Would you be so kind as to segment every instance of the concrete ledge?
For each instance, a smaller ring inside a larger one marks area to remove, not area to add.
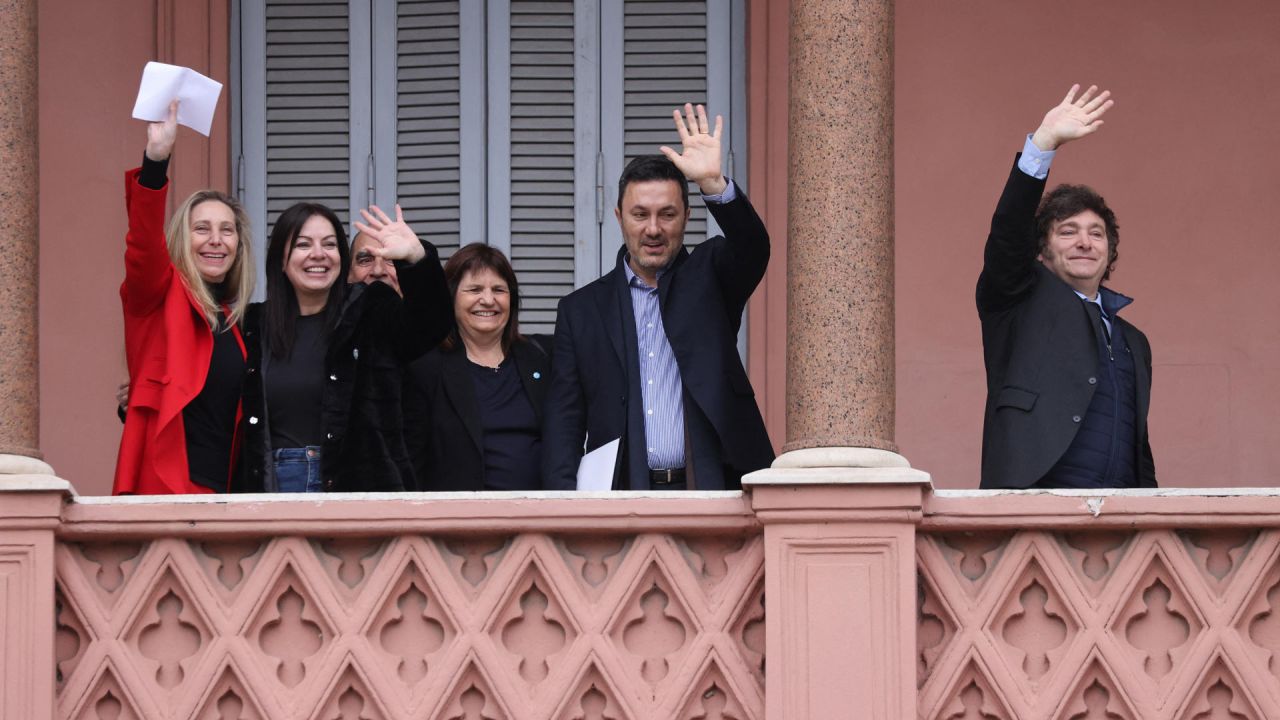
[[[1271,488],[1152,488],[1130,489],[1043,489],[1021,490],[1006,489],[986,490],[935,490],[934,495],[940,498],[982,498],[1005,497],[1055,496],[1068,497],[1109,497],[1113,496],[1134,497],[1280,497],[1280,486]]]
[[[16,474],[10,475],[0,474],[0,493],[37,492],[62,492],[68,495],[75,496],[75,491],[70,482],[49,474]]]
[[[399,504],[420,504],[441,501],[471,501],[475,502],[520,500],[543,501],[582,500],[603,500],[616,502],[640,499],[675,501],[742,498],[742,491],[480,491],[459,492],[366,492],[301,494],[290,493],[108,496],[87,496],[78,498],[76,502],[81,505],[251,505],[267,503],[282,503],[317,504],[350,502],[395,501]]]
[[[763,486],[783,485],[930,485],[932,479],[928,473],[907,467],[839,467],[779,468],[775,467],[750,473],[742,478],[744,489],[752,489]]]

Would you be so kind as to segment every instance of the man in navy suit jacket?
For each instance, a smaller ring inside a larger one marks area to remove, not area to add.
[[[712,132],[704,108],[686,104],[684,114],[673,112],[683,151],[662,147],[663,156],[642,156],[632,161],[621,175],[616,213],[625,242],[614,270],[561,300],[555,332],[551,381],[544,418],[543,477],[547,489],[573,489],[583,452],[620,439],[613,481],[614,489],[737,489],[743,474],[769,466],[773,458],[772,447],[735,344],[745,304],[765,273],[770,252],[767,231],[742,191],[722,175],[720,140],[722,121],[717,115]],[[709,211],[724,233],[687,252],[682,243],[689,212],[686,181],[697,183]]]
[[[1049,111],[1016,160],[994,214],[976,294],[983,337],[988,392],[984,418],[981,488],[1106,488],[1155,487],[1156,480],[1147,422],[1151,385],[1151,348],[1145,334],[1118,314],[1132,300],[1104,286],[1118,258],[1119,231],[1114,213],[1097,193],[1085,186],[1061,185],[1043,197],[1050,162],[1062,144],[1093,134],[1103,123],[1101,117],[1112,105],[1110,93],[1091,87],[1077,98],[1074,85],[1062,102]]]

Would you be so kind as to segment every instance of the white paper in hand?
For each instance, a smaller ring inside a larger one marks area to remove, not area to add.
[[[208,137],[222,84],[188,68],[149,61],[145,67],[133,113],[134,118],[154,122],[162,121],[167,117],[169,104],[176,98],[179,102],[177,121]]]
[[[606,491],[612,489],[615,466],[620,443],[620,437],[584,455],[580,464],[577,475],[577,490],[586,491]]]

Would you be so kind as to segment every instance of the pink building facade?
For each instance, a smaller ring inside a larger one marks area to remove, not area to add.
[[[679,496],[339,496],[307,501],[267,496],[205,499],[105,499],[117,437],[110,397],[124,370],[118,304],[121,170],[137,160],[138,122],[127,119],[138,70],[148,58],[180,63],[226,78],[235,34],[226,31],[234,2],[97,3],[21,0],[0,18],[0,229],[4,302],[0,363],[0,718],[946,718],[1263,718],[1280,716],[1280,634],[1273,629],[1280,577],[1273,490],[1280,455],[1273,439],[1280,343],[1266,214],[1276,146],[1266,122],[1277,115],[1280,11],[1258,0],[1211,11],[1186,2],[1150,11],[1097,1],[1049,9],[1011,3],[945,7],[920,2],[744,1],[749,186],[774,239],[773,262],[749,312],[747,363],[780,458],[736,493]],[[1064,152],[1052,179],[1094,183],[1118,210],[1126,239],[1115,287],[1139,298],[1128,317],[1149,333],[1155,354],[1152,432],[1161,491],[1018,494],[951,489],[976,487],[983,379],[972,291],[991,207],[1014,151],[1048,105],[1075,81],[1105,83],[1120,100],[1102,134]],[[231,185],[230,134],[222,116],[207,143],[193,137],[173,179],[178,191]]]
[[[1210,10],[1189,1],[1166,4],[1157,15],[1143,7],[1092,0],[1050,8],[1007,2],[958,5],[901,0],[887,7],[886,44],[891,85],[875,103],[884,111],[876,141],[892,149],[881,176],[890,186],[892,284],[885,289],[895,353],[889,361],[896,393],[895,440],[913,465],[930,471],[938,488],[977,487],[984,385],[979,328],[972,298],[990,213],[1021,139],[1074,81],[1112,88],[1118,102],[1101,134],[1065,149],[1050,181],[1091,183],[1118,212],[1125,246],[1112,285],[1137,299],[1125,315],[1147,333],[1155,352],[1151,434],[1162,487],[1274,486],[1280,462],[1272,409],[1280,403],[1280,332],[1273,320],[1280,298],[1269,269],[1278,261],[1265,209],[1280,189],[1269,162],[1280,150],[1267,124],[1279,111],[1278,10],[1265,0],[1249,0]],[[40,451],[85,494],[106,494],[120,431],[110,416],[114,387],[125,375],[122,325],[117,296],[122,267],[121,171],[137,163],[142,129],[129,116],[141,66],[151,58],[187,65],[226,81],[230,62],[229,1],[92,3],[75,0],[37,2],[37,77],[39,206],[18,216],[13,232],[34,240],[31,218],[38,217],[40,266],[16,274],[39,279]],[[791,188],[792,44],[793,4],[790,0],[745,0],[747,174],[754,203],[769,226],[775,247],[769,271],[748,312],[747,366],[777,450],[786,443],[788,273],[808,277],[808,267],[789,271],[789,204],[794,192],[808,198],[836,193],[826,186]],[[234,187],[227,103],[221,105],[209,141],[183,130],[183,158],[173,167],[176,196],[204,186]],[[869,108],[838,72],[816,83],[827,103]],[[813,23],[826,28],[854,27],[861,3],[827,3]],[[868,288],[853,262],[839,271],[847,285]],[[836,338],[809,351],[855,356]],[[835,217],[832,237],[853,238]],[[830,127],[826,114],[805,135]],[[836,33],[825,39],[843,45],[851,40]],[[818,173],[804,182],[827,183]]]

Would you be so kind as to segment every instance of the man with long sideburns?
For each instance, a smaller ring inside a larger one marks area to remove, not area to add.
[[[665,156],[638,156],[623,170],[615,213],[625,241],[614,270],[564,298],[559,305],[554,344],[552,377],[544,420],[543,481],[548,489],[573,489],[585,445],[588,452],[620,438],[613,482],[614,489],[737,489],[743,474],[768,466],[773,458],[772,448],[735,345],[745,303],[764,275],[770,255],[767,231],[742,191],[721,173],[720,116],[711,130],[704,107],[687,105],[673,114],[683,149],[660,148]],[[708,210],[724,233],[688,252],[682,245],[689,214],[687,180],[698,185]]]
[[[1061,145],[1097,132],[1113,103],[1108,92],[1091,87],[1077,98],[1078,84],[1046,115],[1038,129],[1028,137],[1005,186],[993,218],[976,295],[982,330],[988,390],[985,408],[981,488],[1104,488],[1155,487],[1156,481],[1147,423],[1151,383],[1151,348],[1145,335],[1117,314],[1133,300],[1101,285],[1113,272],[1118,255],[1118,223],[1102,197],[1084,185],[1060,185],[1041,198],[1051,162]]]

